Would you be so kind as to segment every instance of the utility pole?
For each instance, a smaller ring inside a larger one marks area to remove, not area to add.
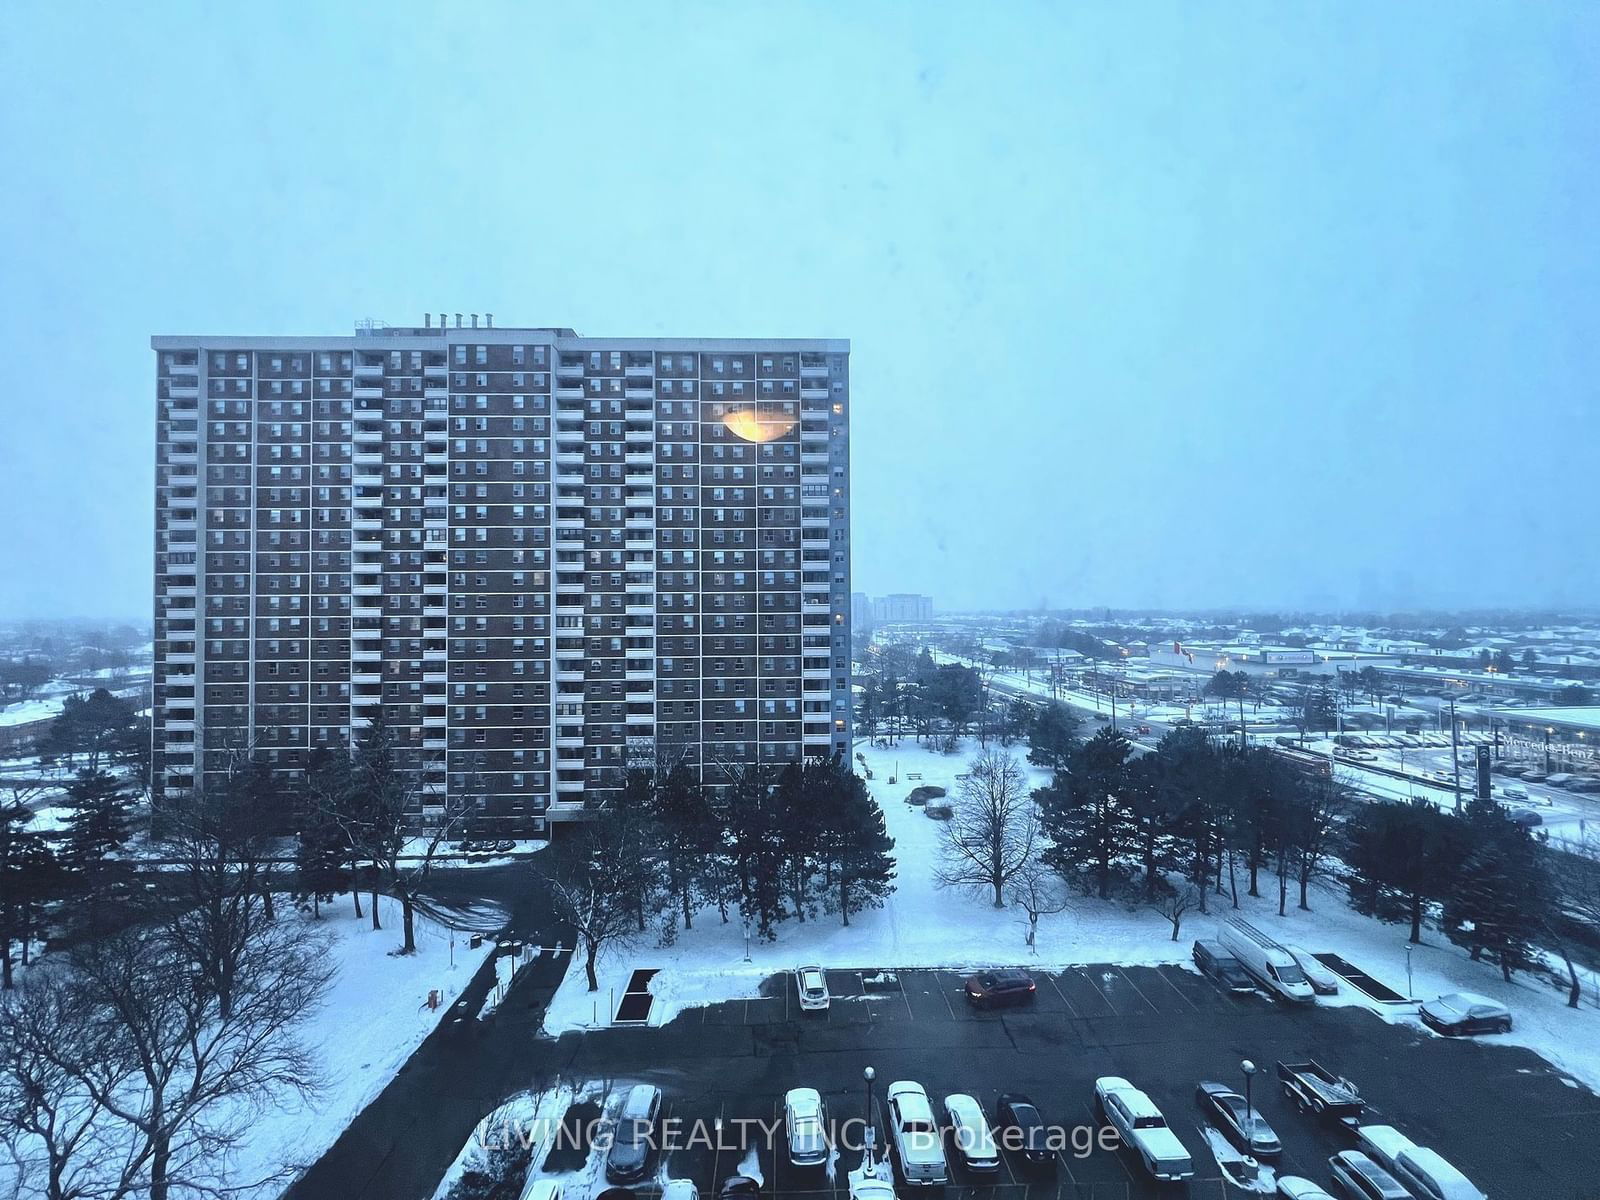
[[[1453,695],[1449,701],[1451,739],[1454,779],[1454,810],[1459,814],[1462,807],[1458,729],[1455,701]]]

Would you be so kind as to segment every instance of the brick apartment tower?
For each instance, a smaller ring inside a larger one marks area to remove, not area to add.
[[[446,796],[471,798],[474,829],[500,836],[541,835],[553,821],[602,803],[630,766],[687,763],[715,786],[748,763],[779,763],[850,748],[849,342],[843,340],[587,338],[561,328],[509,329],[429,317],[420,328],[361,323],[353,337],[157,337],[154,749],[157,790],[190,787],[251,745],[294,780],[314,748],[351,739],[378,711],[424,764],[423,825]]]

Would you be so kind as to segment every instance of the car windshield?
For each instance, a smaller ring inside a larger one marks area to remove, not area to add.
[[[1283,965],[1275,968],[1277,976],[1282,983],[1293,985],[1307,983],[1306,976],[1298,965]]]

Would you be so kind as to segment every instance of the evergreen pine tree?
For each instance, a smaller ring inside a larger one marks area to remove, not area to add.
[[[1028,761],[1033,765],[1055,772],[1065,770],[1078,743],[1081,722],[1066,705],[1052,701],[1038,710],[1027,733],[1030,746]]]
[[[1530,967],[1536,959],[1535,939],[1545,927],[1553,901],[1550,879],[1538,847],[1527,830],[1508,819],[1497,803],[1474,798],[1464,815],[1469,848],[1459,869],[1452,873],[1443,908],[1442,927],[1454,943],[1467,947],[1474,962],[1487,953],[1500,967],[1507,982],[1514,971]]]
[[[712,898],[713,861],[721,842],[721,826],[704,789],[691,770],[681,763],[671,769],[656,791],[655,808],[664,867],[664,884],[681,916],[685,929],[691,929],[695,908]]]
[[[1120,869],[1122,859],[1134,849],[1132,812],[1123,795],[1128,782],[1127,767],[1131,746],[1121,733],[1106,726],[1072,755],[1067,769],[1035,794],[1043,811],[1044,830],[1052,845],[1043,853],[1045,862],[1067,876],[1078,876],[1092,882],[1100,898],[1109,898],[1113,877]]]
[[[839,911],[843,924],[849,926],[852,913],[880,906],[895,889],[896,861],[893,855],[894,841],[887,833],[883,811],[862,780],[836,757],[828,765],[825,849],[824,856],[831,879],[824,902],[831,911]]]
[[[127,864],[115,857],[127,844],[133,833],[133,798],[122,781],[102,770],[83,770],[67,789],[66,807],[70,810],[62,861],[72,876],[72,886],[90,900],[89,915],[91,926],[98,923],[98,904],[114,884],[125,880],[130,871]]]

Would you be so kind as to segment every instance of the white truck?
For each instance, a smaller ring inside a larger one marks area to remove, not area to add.
[[[1357,1140],[1362,1150],[1386,1170],[1419,1200],[1486,1200],[1484,1193],[1435,1151],[1417,1145],[1392,1125],[1362,1125],[1357,1132]]]
[[[903,1182],[909,1187],[940,1187],[946,1183],[948,1174],[941,1135],[926,1092],[920,1084],[910,1081],[896,1081],[889,1085],[886,1093],[888,1136],[899,1164]]]
[[[1168,1125],[1163,1115],[1146,1094],[1121,1077],[1100,1077],[1095,1084],[1096,1107],[1104,1118],[1136,1152],[1144,1166],[1154,1179],[1165,1182],[1187,1180],[1194,1175],[1192,1157]]]
[[[1292,953],[1273,939],[1240,918],[1232,918],[1220,927],[1218,940],[1236,958],[1247,973],[1272,995],[1294,1003],[1311,1003],[1316,993]]]

